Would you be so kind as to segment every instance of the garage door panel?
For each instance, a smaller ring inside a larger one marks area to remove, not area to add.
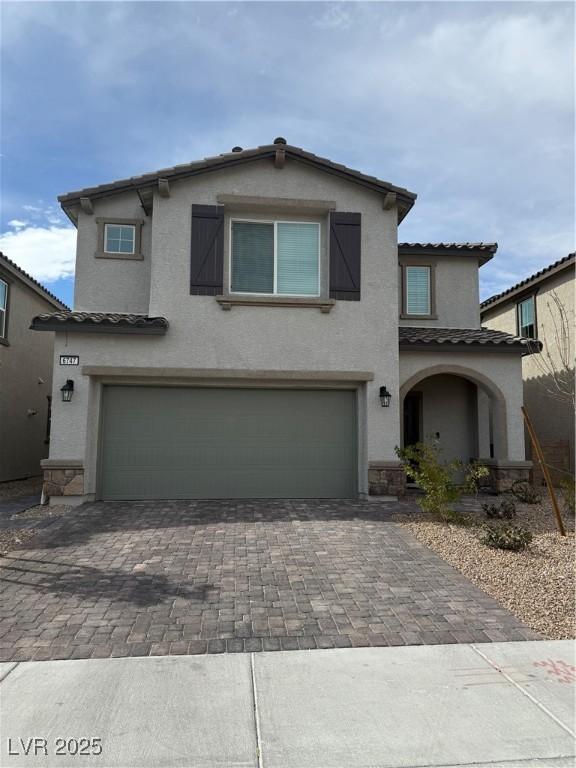
[[[356,418],[355,393],[350,391],[170,388],[166,387],[105,387],[100,469],[102,497],[108,499],[162,498],[347,497],[356,495]]]

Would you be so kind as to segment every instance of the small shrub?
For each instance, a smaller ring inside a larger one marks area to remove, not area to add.
[[[479,480],[489,474],[487,468],[474,463],[465,466],[461,461],[442,462],[440,458],[440,448],[437,441],[414,444],[403,449],[396,448],[396,453],[403,463],[407,476],[418,484],[425,495],[417,501],[423,511],[433,514],[446,522],[453,522],[461,524],[468,524],[468,519],[453,509],[453,505],[460,499],[463,493],[477,492]],[[464,471],[464,483],[461,487],[455,482],[456,473],[460,470]]]
[[[517,480],[512,484],[511,493],[522,503],[528,504],[530,505],[539,503],[541,500],[541,495],[529,482],[522,480]]]
[[[471,527],[477,525],[476,521],[468,515],[465,514],[458,511],[452,510],[450,509],[443,514],[441,518],[444,522],[456,525],[467,527]]]
[[[533,537],[531,532],[524,528],[518,526],[508,525],[487,524],[484,528],[484,531],[480,541],[488,547],[506,550],[517,551],[524,550],[532,541]]]
[[[574,478],[566,477],[560,482],[560,492],[564,509],[569,516],[573,516],[574,514],[576,503],[576,486]]]
[[[516,506],[514,500],[505,498],[499,503],[486,503],[482,505],[482,509],[488,519],[503,520],[513,520],[516,516]]]

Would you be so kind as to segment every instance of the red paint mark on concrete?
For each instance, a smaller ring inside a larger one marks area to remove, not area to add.
[[[543,661],[534,662],[534,666],[544,668],[548,674],[556,678],[558,682],[567,683],[574,683],[576,680],[576,667],[569,664],[564,661],[542,660]]]

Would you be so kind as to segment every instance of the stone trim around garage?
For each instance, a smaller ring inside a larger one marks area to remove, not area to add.
[[[529,461],[493,460],[482,459],[481,463],[485,465],[489,471],[489,485],[494,492],[499,493],[503,493],[510,490],[514,482],[521,481],[529,482],[530,472],[533,463]]]
[[[46,459],[41,462],[41,466],[43,470],[43,485],[42,492],[45,499],[53,497],[82,496],[84,493],[84,469],[82,460],[64,459]]]
[[[401,497],[405,495],[406,491],[406,476],[404,468],[401,462],[396,462],[392,461],[384,462],[373,461],[369,462],[368,477],[369,496],[388,496]]]

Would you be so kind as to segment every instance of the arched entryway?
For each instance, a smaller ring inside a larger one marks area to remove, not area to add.
[[[434,439],[438,440],[445,460],[458,459],[467,462],[473,459],[503,459],[507,457],[506,401],[499,387],[490,379],[476,370],[463,366],[442,364],[424,368],[411,376],[403,383],[400,390],[402,445],[405,446],[418,441]]]

